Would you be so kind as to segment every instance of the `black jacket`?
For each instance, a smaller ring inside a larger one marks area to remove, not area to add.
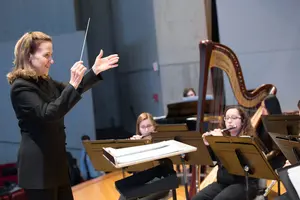
[[[100,74],[97,77],[91,69],[84,77],[80,85],[76,90],[71,84],[65,84],[49,79],[38,79],[40,80],[17,78],[11,86],[11,102],[16,115],[22,136],[18,156],[18,165],[19,185],[26,189],[42,189],[55,187],[63,185],[69,184],[69,178],[67,158],[66,147],[65,148],[66,140],[64,121],[64,117],[81,98],[81,94],[92,87],[95,83],[102,79]]]

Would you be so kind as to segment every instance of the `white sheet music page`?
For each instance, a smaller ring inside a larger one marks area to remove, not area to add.
[[[143,145],[137,146],[118,149],[111,148],[109,147],[104,149],[115,158],[116,163],[114,164],[117,168],[129,166],[141,163],[160,159],[182,154],[183,153],[187,153],[192,152],[197,150],[197,148],[177,141],[171,140],[167,140],[169,141],[164,141],[152,144]]]
[[[116,149],[109,147],[105,149],[111,154],[111,155],[115,157],[130,156],[133,154],[138,153],[140,153],[153,150],[154,149],[161,149],[164,147],[168,146],[168,142],[166,141],[161,142],[152,144],[142,145],[142,148],[141,146],[125,147],[127,148]]]
[[[288,169],[287,172],[290,180],[296,191],[298,195],[299,198],[300,196],[300,180],[299,176],[300,172],[300,166],[295,166],[295,167]]]

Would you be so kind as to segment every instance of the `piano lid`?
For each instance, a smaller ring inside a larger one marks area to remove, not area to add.
[[[167,110],[167,116],[160,116],[154,117],[155,122],[160,125],[166,124],[170,125],[181,124],[185,124],[188,128],[188,130],[195,130],[196,128],[196,122],[197,112],[198,96],[196,96],[192,97],[184,98],[183,101],[172,103],[167,105],[168,112]],[[207,95],[206,98],[204,110],[204,113],[209,113],[211,107],[213,103],[213,99],[212,95]],[[216,121],[216,123],[219,123],[219,116],[216,117],[212,116],[204,116],[204,121],[209,121],[211,122]]]
[[[170,118],[187,117],[196,116],[197,114],[197,106],[198,96],[194,96],[192,97],[185,97],[182,101],[168,104],[167,106],[168,112],[166,118]],[[207,95],[206,98],[204,110],[205,113],[208,113],[212,103],[213,103],[213,96],[211,95]]]

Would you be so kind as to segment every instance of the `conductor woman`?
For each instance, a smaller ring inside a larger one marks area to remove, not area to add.
[[[85,75],[86,69],[82,61],[75,62],[70,71],[70,79],[68,83],[63,83],[53,80],[48,74],[49,70],[54,62],[52,55],[53,53],[52,41],[51,37],[44,33],[40,32],[27,32],[16,42],[14,53],[14,67],[11,72],[7,74],[8,81],[11,86],[11,102],[17,119],[21,134],[21,141],[18,153],[18,168],[19,184],[25,191],[29,200],[73,200],[69,177],[65,143],[66,141],[66,135],[64,129],[64,117],[75,105],[80,100],[83,93],[89,89],[102,79],[100,73],[109,69],[116,67],[119,59],[118,55],[114,54],[103,58],[103,51],[96,57],[95,62],[90,70]]]

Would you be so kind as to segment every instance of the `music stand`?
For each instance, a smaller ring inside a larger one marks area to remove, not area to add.
[[[103,140],[87,141],[83,141],[83,144],[90,159],[95,169],[99,171],[103,171],[107,172],[114,171],[119,170],[113,166],[103,155],[103,147],[122,148],[148,144],[152,141],[146,140],[135,140],[119,139],[117,140],[111,139],[109,140]],[[124,177],[124,170],[129,171],[143,171],[143,170],[151,168],[159,164],[155,161],[151,161],[153,162],[148,162],[131,166],[124,168],[122,168],[123,174]]]
[[[266,131],[269,132],[278,133],[286,135],[297,135],[299,134],[299,130],[300,116],[298,115],[265,115],[267,116],[262,116],[262,121]]]
[[[277,171],[281,180],[285,187],[288,195],[291,199],[296,200],[298,199],[299,200],[299,195],[298,195],[296,190],[295,187],[291,181],[289,177],[289,173],[288,171],[293,168],[299,168],[300,163],[297,163],[283,168],[277,169]]]
[[[261,178],[275,180],[279,180],[279,178],[268,162],[257,139],[253,137],[235,137],[211,136],[207,136],[206,139],[210,145],[210,146],[222,164],[227,170],[228,172],[232,174],[241,176],[245,176],[246,186],[246,196],[248,200],[248,181],[249,177],[256,178]]]
[[[186,154],[179,156],[170,157],[169,159],[171,159],[174,165],[175,164],[179,165],[181,164],[183,168],[183,173],[185,189],[186,199],[189,199],[188,194],[187,183],[186,164],[193,165],[213,165],[213,162],[207,148],[204,143],[202,137],[202,135],[195,131],[180,131],[176,132],[157,132],[152,134],[152,142],[154,143],[169,140],[176,140],[183,143],[193,146],[197,148],[197,151]]]
[[[188,129],[187,124],[183,123],[181,124],[158,124],[156,127],[156,131],[159,132],[177,131],[188,131]]]
[[[287,159],[292,164],[296,164],[300,162],[300,137],[297,135],[284,135],[277,133],[273,133],[269,132],[270,135],[276,144]]]
[[[195,131],[179,131],[177,132],[157,132],[152,134],[152,141],[153,143],[170,140],[176,140],[183,143],[193,146],[197,148],[197,151],[189,153],[185,155],[185,163],[191,165],[213,165],[213,162],[211,158],[208,150],[206,146],[203,141],[202,135]],[[173,164],[182,164],[182,160],[179,156],[170,157],[171,161],[172,159]]]

